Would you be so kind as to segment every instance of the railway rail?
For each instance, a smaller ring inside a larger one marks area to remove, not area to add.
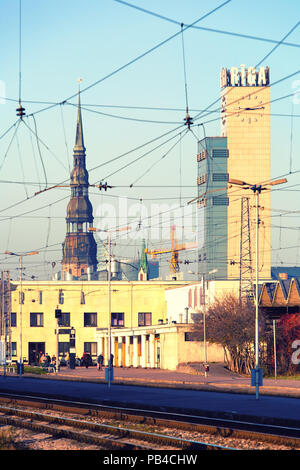
[[[204,416],[200,416],[151,410],[146,410],[50,399],[38,397],[7,394],[0,394],[0,424],[26,428],[35,431],[49,434],[57,438],[68,439],[97,445],[104,449],[134,450],[165,449],[204,450],[236,450],[240,447],[231,444],[240,440],[247,440],[253,443],[260,442],[274,446],[282,446],[286,449],[300,449],[300,429],[296,427],[263,424],[237,420]],[[223,444],[212,442],[221,439]],[[209,439],[201,440],[204,435]]]

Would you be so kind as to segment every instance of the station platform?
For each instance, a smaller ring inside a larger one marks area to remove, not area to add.
[[[211,364],[209,372],[206,377],[204,372],[193,373],[155,369],[129,368],[115,367],[113,370],[114,378],[113,382],[119,385],[123,384],[170,388],[177,388],[235,393],[251,394],[255,394],[255,387],[251,386],[251,379],[229,371],[223,364]],[[48,374],[46,378],[52,378],[76,381],[80,381],[106,383],[105,378],[105,367],[100,371],[94,366],[88,368],[82,367],[77,367],[73,370],[63,366],[57,374]],[[278,378],[276,379],[263,379],[263,386],[259,388],[260,394],[266,395],[285,396],[300,398],[300,380],[296,380],[285,378]]]

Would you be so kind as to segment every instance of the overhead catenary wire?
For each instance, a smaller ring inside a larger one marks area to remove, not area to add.
[[[300,44],[287,42],[283,40],[279,41],[273,39],[256,36],[228,31],[212,28],[203,27],[198,25],[193,25],[192,28],[209,32],[232,36],[241,38],[270,43],[279,44],[290,47],[294,47],[299,48]],[[135,9],[143,12],[176,25],[180,25],[180,22],[170,18],[154,12],[145,9],[139,6],[126,2],[122,0],[114,0],[116,2]]]
[[[126,187],[125,184],[124,187]],[[127,188],[129,186],[128,184]]]
[[[167,38],[133,59],[120,67],[119,67],[107,75],[101,78],[90,85],[86,87],[81,90],[81,94],[89,90],[100,83],[116,74],[132,65],[143,58],[156,50],[169,42],[178,36],[182,31],[177,32]],[[183,31],[193,27],[193,26],[202,21],[231,2],[231,0],[226,0],[218,6],[211,10],[207,13],[203,15],[192,23],[190,25],[184,26]],[[76,94],[73,95],[69,97],[64,101],[68,101],[77,96]]]
[[[13,127],[15,127],[15,129],[12,137],[10,141],[8,146],[1,163],[0,166],[0,171],[2,171],[3,167],[4,164],[10,149],[17,134],[20,122],[20,120],[19,120],[14,123],[14,124],[10,129]]]
[[[16,133],[17,151],[19,159],[20,166],[23,180],[23,184],[26,196],[28,199],[28,193],[27,188],[25,182],[25,176],[23,162],[20,147],[18,137]]]
[[[183,136],[181,132],[172,138],[176,137],[179,135],[180,137],[159,159],[160,160],[155,161],[147,170],[132,183],[128,186],[131,188],[147,174],[152,170],[154,166],[155,166],[168,156],[171,151],[179,144],[177,143],[181,143],[182,140],[187,133],[189,131],[186,131]]]

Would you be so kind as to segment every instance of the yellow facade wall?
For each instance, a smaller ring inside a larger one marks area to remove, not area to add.
[[[24,303],[22,307],[22,356],[28,360],[28,343],[45,343],[45,352],[51,356],[56,353],[57,341],[55,332],[57,324],[55,317],[55,309],[60,308],[63,313],[70,313],[70,326],[76,329],[76,356],[81,357],[84,351],[84,342],[97,343],[96,328],[108,328],[108,283],[99,281],[88,281],[84,282],[72,281],[34,281],[22,283],[22,291],[24,295]],[[152,312],[152,324],[158,324],[160,319],[166,322],[167,310],[165,296],[165,289],[174,286],[174,282],[156,281],[139,281],[135,282],[111,281],[111,312],[124,313],[124,327],[138,327],[138,312]],[[14,281],[12,295],[11,311],[16,313],[16,327],[12,327],[11,341],[16,343],[17,348],[15,360],[19,358],[20,350],[20,305],[19,301],[20,289],[20,284]],[[84,327],[84,313],[97,313],[97,327]],[[43,313],[43,326],[30,327],[30,313]],[[69,335],[60,335],[59,342],[69,342]],[[59,290],[63,291],[64,303],[59,305]],[[176,285],[185,285],[189,282],[181,281],[176,281]],[[82,291],[85,299],[85,304],[81,304]],[[40,291],[42,296],[42,303],[40,303]]]

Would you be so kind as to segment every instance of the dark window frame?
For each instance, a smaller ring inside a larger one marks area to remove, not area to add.
[[[63,312],[62,311],[61,316],[59,319],[59,326],[68,327],[70,327],[70,313],[68,312]]]
[[[10,317],[10,324],[11,322],[10,326],[13,327],[17,327],[17,313],[15,312],[11,312]]]
[[[124,312],[111,312],[111,325],[114,326],[124,327],[125,325],[125,323]]]
[[[151,326],[152,324],[152,312],[139,312],[138,315],[138,326]],[[147,316],[150,320],[150,321],[147,322]]]
[[[97,327],[97,312],[84,312],[84,327]]]
[[[93,356],[97,356],[97,352],[98,350],[97,345],[98,347],[97,342],[84,342],[84,353],[87,353],[91,355],[91,357]],[[93,348],[95,352],[91,352],[93,351]]]
[[[44,326],[44,314],[41,312],[30,312],[30,327],[35,327],[39,328]],[[40,318],[41,322],[41,324],[36,324],[38,323],[37,319]]]

